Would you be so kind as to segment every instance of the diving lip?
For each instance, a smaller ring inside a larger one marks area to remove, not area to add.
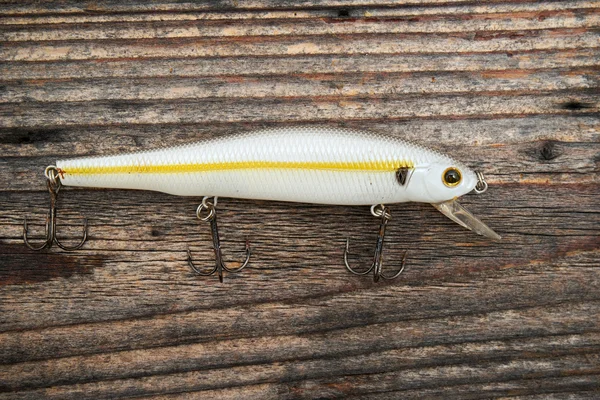
[[[494,240],[500,240],[501,236],[499,235],[472,214],[462,206],[454,199],[439,203],[432,203],[433,206],[450,219],[462,226],[479,234]]]

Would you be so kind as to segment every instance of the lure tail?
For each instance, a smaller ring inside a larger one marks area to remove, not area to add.
[[[431,204],[443,214],[455,222],[462,226],[479,234],[494,240],[500,240],[501,236],[499,235],[468,211],[455,200],[452,200]]]

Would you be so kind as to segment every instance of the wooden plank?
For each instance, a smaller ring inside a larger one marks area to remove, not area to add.
[[[517,116],[538,115],[597,114],[599,105],[595,91],[587,92],[580,90],[536,95],[516,93],[509,95],[496,95],[492,93],[477,94],[429,96],[425,95],[411,95],[387,98],[384,103],[379,99],[340,99],[337,95],[332,98],[294,99],[287,101],[272,99],[239,100],[236,104],[239,112],[231,113],[228,100],[212,99],[201,101],[183,99],[164,101],[96,101],[67,103],[63,102],[43,103],[35,102],[0,104],[0,115],[6,127],[15,128],[19,127],[98,126],[125,124],[175,124],[230,123],[272,123],[283,119],[298,124],[313,122],[323,123],[343,119],[355,119],[359,120],[376,119],[489,118],[501,118],[518,112]]]
[[[198,39],[194,38],[100,41],[89,43],[78,41],[54,41],[43,45],[24,42],[6,42],[0,55],[0,61],[46,61],[136,59],[204,57],[263,56],[285,55],[290,56],[313,54],[393,54],[511,52],[554,49],[563,50],[594,48],[600,47],[600,33],[594,30],[578,29],[556,29],[554,30],[466,33],[457,33],[447,36],[432,34],[363,34],[326,36],[322,38],[309,36],[290,37],[260,37],[238,38],[232,41],[219,38]]]
[[[576,29],[597,26],[600,21],[600,13],[595,9],[571,11],[544,13],[542,19],[539,12],[486,14],[461,16],[450,18],[446,16],[432,16],[421,20],[412,18],[403,20],[396,18],[371,18],[357,19],[311,16],[313,18],[288,20],[246,20],[204,21],[200,26],[196,21],[184,24],[180,21],[138,23],[134,25],[130,23],[77,24],[67,25],[58,31],[54,25],[17,27],[10,25],[0,25],[0,40],[8,42],[34,41],[97,40],[172,38],[233,37],[274,36],[372,34],[447,33],[517,31],[548,29]]]
[[[539,19],[543,19],[550,13],[565,11],[593,10],[598,7],[598,2],[591,0],[566,0],[559,2],[530,3],[526,2],[487,2],[454,4],[448,3],[439,5],[435,7],[414,5],[410,7],[381,7],[383,3],[376,3],[368,6],[358,7],[334,7],[312,8],[238,10],[210,10],[200,11],[186,10],[182,12],[174,9],[153,9],[151,13],[137,12],[120,12],[114,13],[109,10],[97,13],[92,9],[74,14],[72,13],[65,14],[49,12],[49,9],[39,10],[45,13],[30,15],[24,14],[18,15],[5,13],[0,13],[0,25],[72,24],[114,22],[177,21],[247,20],[276,19],[284,19],[337,18],[341,20],[345,18],[396,18],[400,17],[453,16],[509,13],[513,16],[518,16],[524,13],[535,13]]]
[[[238,9],[246,10],[261,9],[288,9],[356,7],[374,6],[379,7],[386,7],[416,5],[441,5],[470,3],[470,0],[390,0],[386,1],[376,0],[339,0],[335,1],[327,0],[296,1],[266,0],[255,0],[247,1],[242,4],[234,0],[222,1],[217,3],[207,0],[192,2],[179,1],[166,3],[161,0],[155,0],[144,2],[131,2],[124,4],[116,0],[107,0],[99,1],[93,4],[82,4],[76,0],[62,1],[49,1],[42,3],[15,3],[10,0],[2,0],[3,6],[3,14],[7,15],[16,14],[48,14],[71,13],[106,12],[136,12],[159,11],[182,11],[211,10],[228,11]]]
[[[432,0],[425,1],[279,2],[256,0],[249,2],[31,2],[0,1],[0,316],[0,399],[77,398],[436,398],[598,398],[600,384],[600,118],[598,97],[600,56],[600,2],[579,0],[557,2]],[[44,167],[66,157],[112,154],[185,143],[251,129],[300,124],[323,124],[386,132],[446,152],[485,172],[490,189],[481,196],[466,196],[460,201],[504,237],[493,243],[457,226],[426,204],[394,204],[385,247],[385,268],[393,269],[408,249],[407,268],[399,280],[377,284],[351,275],[342,267],[345,241],[349,236],[353,263],[369,264],[378,226],[365,207],[339,207],[230,199],[219,201],[220,226],[226,260],[241,260],[245,236],[254,250],[249,268],[239,275],[226,275],[226,282],[195,276],[185,262],[188,246],[201,266],[213,263],[208,227],[194,217],[198,199],[135,191],[64,188],[60,199],[60,234],[68,243],[80,236],[80,215],[89,218],[89,240],[79,252],[32,252],[22,245],[22,220],[27,215],[34,238],[42,234],[47,195],[42,176]]]
[[[76,79],[84,76],[88,79],[99,78],[146,78],[185,77],[196,78],[222,76],[285,76],[289,77],[322,74],[390,73],[429,72],[433,78],[437,74],[453,71],[457,72],[470,71],[504,71],[561,69],[578,68],[592,68],[600,64],[600,51],[596,49],[574,50],[550,52],[545,51],[499,54],[467,54],[457,55],[447,54],[343,56],[307,56],[258,58],[246,57],[219,58],[198,60],[192,59],[102,61],[102,68],[98,68],[98,63],[94,61],[72,61],[45,63],[9,62],[0,64],[0,71],[6,82],[28,80],[41,81],[59,79]]]
[[[102,398],[114,395],[121,396],[152,396],[157,390],[187,394],[196,390],[208,397],[216,396],[223,386],[231,388],[226,391],[243,397],[253,386],[264,385],[260,393],[266,390],[275,392],[278,398],[297,398],[298,394],[303,398],[328,397],[339,397],[349,394],[356,394],[425,389],[443,382],[449,386],[487,383],[502,376],[503,380],[515,381],[531,379],[543,374],[559,377],[562,372],[569,371],[577,375],[590,376],[592,382],[579,379],[575,386],[579,388],[595,389],[592,377],[598,379],[598,355],[556,356],[550,359],[489,362],[477,362],[425,368],[407,368],[392,372],[372,372],[396,367],[395,363],[381,364],[386,362],[388,354],[372,354],[372,358],[378,357],[379,362],[371,363],[363,357],[344,359],[322,360],[319,370],[309,363],[297,362],[291,367],[285,363],[272,364],[199,372],[171,375],[165,378],[158,376],[153,379],[133,379],[76,385],[75,390],[57,386],[50,390],[32,390],[20,393],[17,398],[34,398],[41,395],[48,398],[75,398],[84,394]],[[347,377],[330,376],[330,367],[352,376],[353,384],[349,386]],[[362,368],[339,368],[344,364],[365,362],[364,366],[370,369],[367,375]],[[329,377],[318,379],[309,379],[314,372]],[[399,352],[389,356],[392,361],[405,355]],[[506,389],[501,391],[495,388],[496,392],[508,394]],[[560,385],[550,385],[551,390]],[[303,380],[296,383],[299,377]]]
[[[355,75],[345,74],[290,76],[232,78],[228,77],[211,78],[197,77],[192,78],[140,79],[91,79],[68,81],[63,80],[44,82],[37,80],[31,83],[17,82],[5,84],[0,97],[0,102],[8,103],[41,102],[77,102],[103,100],[167,100],[221,98],[235,99],[260,98],[340,97],[351,98],[393,96],[416,94],[436,95],[466,93],[526,93],[559,90],[567,91],[591,89],[597,88],[600,82],[600,68],[586,69],[571,69],[567,71],[525,70],[500,72],[490,71],[478,73],[469,72],[455,73],[429,73],[391,74],[374,73],[369,75],[363,73]]]

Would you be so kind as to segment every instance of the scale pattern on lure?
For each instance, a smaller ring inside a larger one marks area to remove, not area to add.
[[[196,212],[199,218],[210,223],[217,260],[215,268],[210,273],[217,271],[222,281],[222,270],[237,272],[226,268],[222,261],[216,221],[216,197],[224,197],[344,205],[373,205],[371,212],[381,220],[379,237],[373,264],[367,271],[358,273],[347,264],[348,244],[344,256],[346,266],[350,271],[361,275],[374,269],[376,280],[387,277],[381,273],[381,256],[386,223],[392,218],[386,204],[412,201],[430,203],[456,223],[494,240],[501,237],[462,207],[455,199],[474,190],[480,194],[488,188],[483,176],[448,156],[398,138],[350,129],[306,126],[268,129],[157,150],[111,156],[60,160],[46,171],[51,199],[51,209],[46,229],[46,241],[43,246],[34,247],[27,241],[27,224],[24,225],[24,240],[31,249],[48,248],[54,243],[67,250],[56,238],[56,198],[61,185],[88,187],[150,190],[183,196],[206,196]],[[246,260],[239,270],[247,265],[251,250],[246,244]],[[196,272],[205,275],[194,266],[188,250],[188,262]],[[206,200],[210,197],[215,197],[214,203]]]

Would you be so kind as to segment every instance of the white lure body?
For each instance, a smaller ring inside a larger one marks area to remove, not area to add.
[[[193,144],[143,152],[103,157],[93,157],[56,161],[63,185],[90,187],[153,190],[181,196],[212,196],[341,205],[363,205],[386,204],[412,201],[416,202],[439,203],[453,199],[472,191],[478,182],[476,174],[464,165],[447,156],[395,137],[340,128],[306,126],[269,129],[198,142]],[[445,175],[449,169],[458,171],[458,181],[447,182]]]

